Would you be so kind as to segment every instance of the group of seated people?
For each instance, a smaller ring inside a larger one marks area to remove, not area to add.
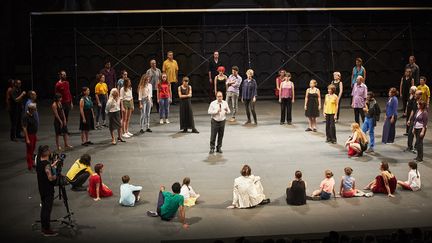
[[[397,181],[395,175],[390,172],[388,162],[381,162],[380,167],[380,174],[363,189],[371,191],[367,193],[356,188],[356,179],[352,175],[353,169],[349,167],[344,168],[344,175],[341,179],[339,189],[339,195],[344,198],[357,197],[371,197],[375,193],[382,193],[386,194],[390,197],[394,197],[394,193],[398,184],[404,189],[414,191],[420,190],[421,186],[420,174],[417,168],[417,163],[412,161],[408,163],[410,169],[407,181]],[[156,211],[148,211],[147,214],[153,217],[159,217],[163,220],[169,221],[175,217],[180,210],[179,218],[182,223],[184,228],[188,227],[185,218],[185,206],[189,207],[194,206],[200,195],[194,191],[191,185],[191,178],[185,177],[181,186],[179,182],[174,183],[171,188],[172,192],[167,192],[164,186],[160,187]],[[91,158],[89,154],[85,154],[71,166],[66,176],[67,179],[72,186],[72,190],[79,191],[87,190],[89,194],[95,201],[99,201],[104,197],[109,197],[113,195],[112,190],[102,182],[103,164],[99,163],[94,166],[94,173],[91,168]],[[227,208],[231,209],[238,208],[251,208],[270,203],[270,199],[265,196],[260,177],[252,174],[252,168],[248,165],[244,165],[240,172],[241,176],[235,178],[233,189],[233,202]],[[335,184],[336,184],[332,170],[325,170],[324,174],[324,178],[321,182],[318,189],[313,191],[309,197],[306,194],[307,183],[303,180],[301,171],[296,171],[294,180],[290,182],[289,186],[286,190],[286,202],[290,205],[302,205],[306,204],[306,200],[329,200],[332,196],[336,199]],[[129,184],[130,178],[127,174],[121,177],[120,195],[119,204],[123,206],[133,207],[140,199],[139,194],[143,187]],[[82,186],[89,178],[88,188],[86,189]]]

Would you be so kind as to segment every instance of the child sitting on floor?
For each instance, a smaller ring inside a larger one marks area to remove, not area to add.
[[[196,193],[190,185],[190,179],[189,177],[185,177],[183,180],[183,182],[180,193],[184,198],[184,206],[190,207],[195,205],[196,201],[200,196],[200,195]]]
[[[412,161],[408,163],[408,165],[410,168],[410,170],[408,174],[408,180],[406,181],[397,181],[398,185],[403,186],[401,187],[407,190],[416,191],[420,190],[421,186],[420,174],[417,169],[417,163],[413,161]]]
[[[332,171],[328,170],[325,170],[325,176],[324,180],[321,181],[319,189],[314,191],[311,196],[313,199],[317,199],[326,200],[330,199],[332,194],[333,194],[334,197],[336,197],[335,190],[334,191],[335,180],[334,180]]]
[[[136,186],[129,184],[130,178],[128,175],[123,175],[122,179],[123,184],[120,187],[120,196],[119,203],[123,206],[128,206],[133,207],[137,201],[138,202],[140,198],[139,194],[142,189],[142,187],[140,186]]]
[[[340,187],[340,194],[341,196],[346,198],[355,197],[359,197],[364,196],[369,197],[373,195],[373,193],[372,192],[368,193],[364,193],[363,191],[356,189],[355,184],[355,178],[351,176],[353,169],[349,167],[344,168],[345,176],[342,176]]]

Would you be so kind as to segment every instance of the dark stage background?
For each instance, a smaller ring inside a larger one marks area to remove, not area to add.
[[[207,97],[208,77],[207,71],[208,61],[215,49],[220,51],[222,61],[228,68],[234,65],[239,66],[243,77],[247,68],[254,68],[260,96],[272,96],[274,87],[274,79],[278,70],[284,68],[291,72],[298,94],[302,94],[311,78],[317,79],[321,88],[331,81],[333,70],[342,72],[344,83],[348,84],[355,57],[363,57],[367,71],[367,86],[378,93],[383,92],[390,86],[397,86],[409,55],[415,54],[422,74],[432,78],[431,11],[330,11],[252,12],[190,13],[140,13],[44,15],[31,15],[32,44],[30,46],[30,30],[29,11],[64,11],[124,9],[233,8],[278,7],[322,7],[407,6],[403,1],[365,1],[357,4],[352,3],[313,1],[209,1],[203,3],[195,1],[166,1],[158,3],[142,3],[146,1],[99,1],[48,1],[41,5],[25,1],[20,6],[19,2],[6,1],[5,5],[14,11],[3,10],[3,18],[11,21],[4,26],[6,33],[4,39],[1,76],[3,85],[8,78],[21,78],[24,82],[25,88],[30,89],[33,78],[33,87],[43,98],[52,97],[57,71],[65,68],[70,79],[73,93],[77,94],[82,86],[94,87],[94,76],[103,66],[104,60],[110,59],[119,75],[121,69],[127,69],[136,87],[140,75],[147,70],[149,59],[156,58],[159,68],[168,50],[173,50],[180,67],[180,76],[187,75],[191,77],[195,96]],[[420,1],[411,1],[409,6],[425,6],[431,4]],[[29,53],[32,47],[32,59]]]

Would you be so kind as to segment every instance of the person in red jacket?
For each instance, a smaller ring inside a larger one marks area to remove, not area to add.
[[[62,70],[58,73],[59,75],[59,79],[57,82],[55,86],[55,94],[61,94],[62,98],[61,103],[65,116],[67,122],[68,120],[70,110],[73,108],[73,103],[72,96],[70,90],[70,85],[68,81],[67,80],[67,76],[66,71]]]

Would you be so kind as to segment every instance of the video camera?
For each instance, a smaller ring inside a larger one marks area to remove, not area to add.
[[[62,169],[66,158],[66,154],[62,153],[58,154],[60,153],[52,152],[49,159],[51,164],[54,164],[56,161],[56,168],[51,168],[56,171],[53,171],[53,173],[57,175],[57,180],[55,181],[55,185],[58,186],[64,186],[69,184],[65,178],[66,177],[62,175]]]

